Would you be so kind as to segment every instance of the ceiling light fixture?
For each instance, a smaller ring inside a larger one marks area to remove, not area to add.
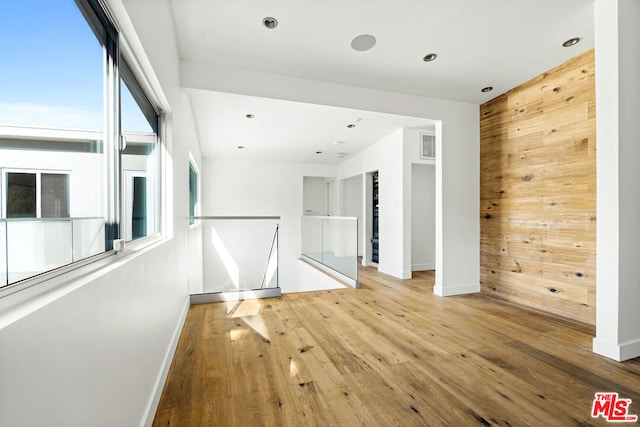
[[[346,143],[346,141],[337,141],[333,144],[337,145],[341,145]]]
[[[376,40],[374,36],[370,35],[363,34],[356,37],[351,41],[351,46],[354,50],[359,51],[366,51],[374,47],[376,43]]]
[[[253,114],[246,114],[246,118],[247,118],[251,119],[255,117],[255,115]]]
[[[425,62],[429,62],[433,61],[437,58],[437,54],[434,53],[430,53],[423,57],[423,61]]]
[[[241,145],[236,147],[239,149],[243,149],[246,147],[242,145]]]
[[[348,156],[348,153],[341,152],[336,154],[336,158],[344,158]]]
[[[321,151],[318,151],[314,152],[318,155],[320,155],[324,153]]]
[[[355,128],[356,125],[354,124],[349,124],[348,123],[347,128]]]
[[[483,88],[482,87],[481,92],[485,93],[489,92],[493,90],[493,87],[489,86]]]
[[[576,45],[580,40],[580,38],[579,37],[575,37],[567,40],[564,42],[562,44],[563,47],[570,47]]]
[[[262,23],[266,28],[271,29],[275,29],[278,25],[278,20],[272,17],[265,17],[262,22]]]

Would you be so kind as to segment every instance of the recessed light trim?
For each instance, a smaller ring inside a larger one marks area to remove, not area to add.
[[[352,123],[353,124],[349,124],[348,123],[347,128],[355,128],[356,125]]]
[[[246,114],[246,118],[247,118],[251,119],[255,117],[255,115],[253,114]]]
[[[262,23],[266,28],[271,29],[275,29],[278,25],[278,20],[272,17],[265,17],[262,22]]]
[[[320,155],[324,153],[321,151],[316,151],[315,154]]]
[[[376,40],[374,36],[366,34],[364,34],[356,37],[351,41],[351,45],[352,49],[360,52],[369,50],[375,46]]]
[[[425,62],[429,62],[433,61],[437,58],[437,54],[433,53],[429,53],[423,57],[423,61]]]
[[[481,92],[486,93],[490,92],[494,89],[493,88],[492,86],[488,86],[483,88],[482,87]]]
[[[575,45],[580,42],[580,38],[579,37],[576,37],[569,39],[562,43],[562,46],[565,47],[570,47]]]
[[[241,145],[237,146],[238,149],[245,149],[245,146]]]

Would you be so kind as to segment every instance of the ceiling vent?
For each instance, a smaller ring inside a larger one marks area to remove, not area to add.
[[[421,146],[420,157],[423,159],[430,159],[434,160],[436,157],[436,144],[435,135],[422,133],[421,136]]]

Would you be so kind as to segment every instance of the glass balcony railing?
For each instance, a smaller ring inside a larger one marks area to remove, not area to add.
[[[211,217],[201,216],[191,218],[196,222],[200,222],[201,234],[203,275],[202,294],[229,294],[248,291],[256,291],[270,289],[279,289],[278,276],[278,221],[280,217]]]
[[[306,216],[302,216],[302,255],[345,276],[357,285],[358,279],[358,232],[358,223],[356,217]]]
[[[0,282],[0,287],[6,286],[19,281],[71,263],[105,251],[105,243],[104,218],[82,218],[40,219],[23,218],[19,219],[0,219]]]

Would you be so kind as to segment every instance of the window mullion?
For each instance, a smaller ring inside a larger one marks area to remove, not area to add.
[[[119,111],[120,99],[118,59],[118,40],[108,36],[105,45],[105,135],[104,146],[106,166],[106,175],[107,181],[106,190],[106,211],[105,238],[106,251],[113,249],[113,240],[120,238],[120,226],[122,214],[121,209],[121,200],[122,188],[120,172],[120,115]]]

